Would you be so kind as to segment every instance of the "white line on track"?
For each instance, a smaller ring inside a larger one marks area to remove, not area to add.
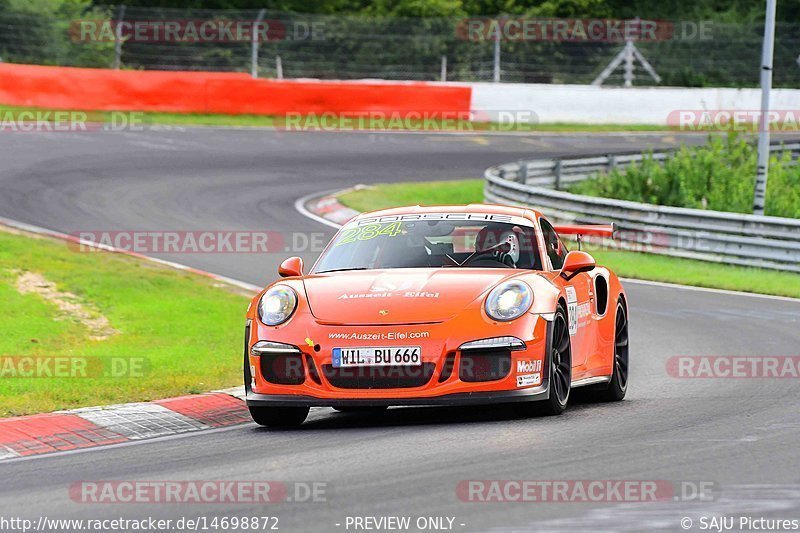
[[[312,193],[296,200],[294,204],[295,209],[302,215],[315,221],[336,229],[341,228],[341,225],[309,211],[305,206],[310,200],[330,195],[338,195],[349,189],[344,190],[333,190],[321,193]]]
[[[684,285],[672,283],[626,278],[620,278],[623,282],[627,283],[685,290],[703,292],[715,293],[724,295],[741,296],[765,299],[784,301],[794,303],[800,303],[800,299],[791,297],[753,293],[749,292],[710,288]]]

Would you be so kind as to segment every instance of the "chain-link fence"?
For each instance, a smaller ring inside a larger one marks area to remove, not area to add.
[[[634,33],[617,32],[631,21],[531,19],[503,19],[399,18],[312,15],[261,10],[201,10],[117,6],[95,7],[92,11],[48,17],[0,11],[0,59],[10,62],[136,69],[226,71],[248,72],[263,77],[295,78],[484,81],[592,84],[617,57],[619,66],[602,78],[605,85],[621,85],[626,77],[635,85],[707,86],[758,86],[763,27],[757,24],[728,24],[709,22],[638,21]],[[800,24],[781,23],[777,28],[774,73],[775,87],[800,87]],[[236,30],[250,28],[255,37]],[[656,76],[645,68],[649,63]]]

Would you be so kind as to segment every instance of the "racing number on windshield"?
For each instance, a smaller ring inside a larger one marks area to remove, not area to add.
[[[344,244],[348,244],[359,240],[362,241],[373,239],[382,236],[386,236],[393,237],[397,235],[401,232],[401,222],[391,222],[393,223],[375,224],[368,224],[363,226],[351,228],[343,230],[341,238],[335,244],[336,247]]]

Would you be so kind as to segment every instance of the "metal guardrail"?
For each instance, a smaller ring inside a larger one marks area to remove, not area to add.
[[[619,229],[614,247],[710,261],[796,272],[800,272],[800,219],[783,218],[664,206],[612,199],[578,195],[554,189],[589,178],[598,172],[626,166],[643,158],[640,153],[583,158],[533,160],[497,165],[486,170],[484,195],[487,202],[529,206],[546,212],[550,218],[565,222],[588,224],[613,221]],[[773,151],[791,151],[794,164],[800,163],[800,143],[771,146]],[[652,153],[656,160],[668,159],[670,151]]]

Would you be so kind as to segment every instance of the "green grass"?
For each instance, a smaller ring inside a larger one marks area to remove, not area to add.
[[[286,128],[294,131],[298,129],[320,129],[320,125],[330,126],[331,129],[350,130],[388,129],[438,132],[442,131],[509,132],[614,132],[637,131],[669,131],[670,127],[663,125],[633,124],[583,124],[561,123],[503,125],[486,122],[473,122],[453,120],[445,121],[406,121],[399,125],[388,120],[364,124],[344,119],[334,119],[327,123],[307,117],[301,117],[298,121],[288,123],[284,117],[265,115],[240,115],[146,112],[134,112],[136,121],[149,125],[182,126],[218,126],[251,127]],[[44,111],[40,108],[0,105],[0,114],[15,117],[18,113]],[[108,122],[113,112],[101,111],[88,111],[88,118],[93,122]]]
[[[383,184],[375,186],[361,187],[339,196],[339,200],[347,206],[361,212],[370,211],[399,206],[422,204],[432,205],[482,203],[483,199],[483,180],[465,179],[466,180],[407,183]]]
[[[107,253],[79,253],[60,242],[0,231],[0,332],[0,362],[19,356],[72,356],[94,361],[114,358],[127,364],[135,362],[141,370],[125,377],[104,376],[102,372],[91,377],[10,377],[8,372],[0,373],[0,416],[19,415],[92,405],[149,400],[234,386],[241,383],[241,336],[248,297],[204,277],[171,269],[125,256]],[[89,340],[86,326],[60,312],[57,307],[37,294],[20,294],[15,286],[19,271],[35,272],[56,283],[58,290],[72,293],[104,315],[119,333],[106,340]]]
[[[611,198],[662,205],[743,213],[752,213],[753,198],[757,163],[757,146],[739,134],[711,135],[707,144],[695,147],[683,146],[662,164],[652,159],[651,154],[645,154],[645,159],[622,170],[617,169],[572,185],[568,190],[577,194]],[[769,216],[800,218],[800,166],[793,165],[790,152],[774,153],[770,159],[765,214]]]
[[[622,277],[676,283],[696,286],[795,297],[800,298],[800,277],[796,274],[687,259],[668,257],[656,254],[611,250],[594,250],[587,248],[597,259],[598,263],[608,267]],[[338,197],[342,203],[360,212],[398,206],[420,204],[424,205],[481,203],[483,199],[483,180],[463,180],[416,183],[386,184],[350,191]]]

